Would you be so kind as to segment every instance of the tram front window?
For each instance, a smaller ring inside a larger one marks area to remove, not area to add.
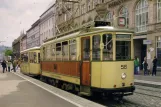
[[[102,38],[103,37],[104,50],[103,48],[103,60],[112,60],[113,58],[113,47],[112,38],[112,34],[103,34]]]
[[[116,60],[130,60],[131,58],[131,46],[130,35],[119,35],[121,38],[122,39],[118,38],[121,40],[117,40],[116,43]],[[125,38],[126,40],[127,41],[124,40]]]

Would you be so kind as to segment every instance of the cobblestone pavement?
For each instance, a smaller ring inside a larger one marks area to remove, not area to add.
[[[161,89],[154,88],[142,86],[136,86],[136,89],[134,95],[124,97],[122,102],[120,102],[113,100],[105,98],[104,98],[100,100],[93,100],[96,102],[104,105],[110,107],[161,107]]]

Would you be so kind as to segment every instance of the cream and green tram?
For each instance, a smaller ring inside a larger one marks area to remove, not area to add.
[[[21,51],[21,61],[22,61],[21,65],[20,69],[21,67],[20,71],[24,74],[32,76],[39,76],[41,74],[40,71],[40,47],[33,47],[35,48],[26,49],[28,50]]]
[[[134,65],[133,58],[134,60],[133,43],[133,31],[125,29],[116,29],[112,27],[93,27],[95,28],[90,28],[81,32],[73,33],[53,40],[45,43],[41,47],[41,55],[42,53],[41,61],[41,65],[42,77],[54,80],[51,82],[54,84],[60,84],[56,86],[62,85],[63,89],[65,87],[72,86],[71,90],[72,89],[79,90],[80,94],[87,95],[91,95],[96,93],[119,94],[123,96],[132,94],[135,89],[134,84]]]

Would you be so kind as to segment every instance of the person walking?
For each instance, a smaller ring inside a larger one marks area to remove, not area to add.
[[[8,68],[8,72],[10,72],[12,62],[11,64],[11,61],[8,61],[7,64]]]
[[[1,63],[3,70],[3,74],[5,72],[6,66],[6,61],[4,59],[3,62]]]
[[[156,77],[156,72],[157,64],[157,60],[156,56],[154,56],[153,63],[153,67],[152,76],[155,75]]]
[[[134,74],[138,74],[138,69],[139,63],[137,59],[137,57],[135,57],[134,64]]]
[[[148,69],[148,64],[146,60],[144,62],[144,75],[147,75],[148,74],[148,70],[147,67]]]
[[[17,60],[14,60],[13,63],[13,68],[14,72],[16,72]]]

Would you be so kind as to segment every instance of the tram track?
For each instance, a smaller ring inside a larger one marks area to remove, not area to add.
[[[137,87],[134,93],[148,96],[152,97],[156,97],[161,99],[161,89],[151,88],[153,87],[148,87],[138,86],[137,84],[136,88]]]

